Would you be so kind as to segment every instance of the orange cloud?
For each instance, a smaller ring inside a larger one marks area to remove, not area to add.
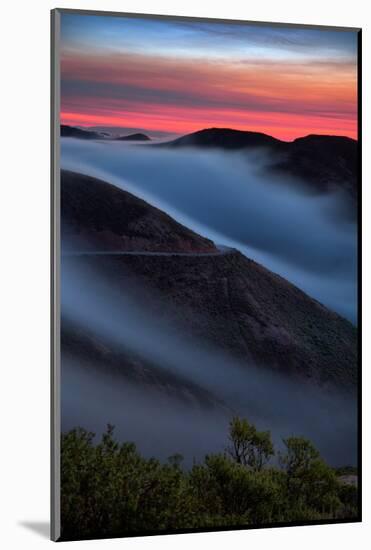
[[[289,62],[274,63],[268,60],[237,60],[233,62],[163,58],[140,55],[89,56],[80,54],[72,56],[66,55],[62,57],[62,122],[66,124],[128,126],[179,133],[187,133],[204,127],[219,126],[262,131],[283,139],[289,140],[309,133],[338,134],[357,137],[357,75],[355,65],[343,62],[317,61],[300,64]]]

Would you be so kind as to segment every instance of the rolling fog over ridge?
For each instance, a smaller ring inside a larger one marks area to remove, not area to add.
[[[177,327],[161,299],[161,320],[137,297],[142,295],[141,289],[122,280],[117,290],[110,275],[106,281],[100,271],[86,270],[77,256],[63,256],[62,281],[63,324],[89,334],[102,355],[95,366],[84,353],[75,355],[64,349],[62,385],[63,412],[62,425],[64,430],[80,424],[101,434],[107,422],[114,423],[119,439],[134,440],[142,451],[151,456],[155,447],[157,455],[164,459],[174,452],[183,452],[188,462],[209,452],[222,450],[226,444],[227,425],[233,412],[245,416],[262,429],[270,429],[275,442],[279,447],[281,437],[295,434],[309,437],[332,464],[356,463],[356,404],[354,398],[339,391],[329,392],[322,388],[255,366],[247,360],[242,364],[234,357],[226,355],[202,339],[189,339],[184,329]],[[279,176],[269,169],[271,159],[262,149],[250,152],[169,148],[134,145],[111,141],[86,141],[62,138],[62,168],[99,178],[133,194],[165,212],[180,223],[216,243],[234,248],[298,286],[308,294],[355,323],[356,315],[356,225],[346,208],[348,196],[310,192],[296,178]],[[138,373],[148,362],[179,378],[179,387],[169,385],[136,383],[125,377],[125,359],[119,366],[123,373],[110,373],[105,354],[120,351],[138,356]],[[211,409],[200,407],[189,392],[190,401],[187,406],[179,397],[182,392],[182,380],[210,394],[220,406]],[[144,262],[157,285],[167,272],[151,262]],[[188,265],[184,272],[191,282],[194,276]],[[98,268],[106,258],[99,255],[94,265]],[[177,275],[174,280],[177,293],[182,291]],[[180,259],[173,257],[172,261],[182,269]],[[175,274],[168,266],[170,280]],[[94,346],[89,355],[94,356]]]
[[[211,409],[201,408],[195,403],[185,407],[174,392],[169,393],[159,386],[133,385],[126,380],[125,371],[112,375],[103,364],[99,370],[64,351],[62,378],[62,429],[68,429],[78,424],[100,433],[108,422],[116,424],[118,437],[134,440],[145,453],[152,454],[155,447],[158,455],[164,458],[176,451],[183,452],[187,460],[202,457],[203,453],[221,450],[226,441],[227,424],[233,412],[246,416],[264,429],[271,429],[274,440],[279,444],[280,438],[294,433],[305,435],[313,440],[326,458],[335,464],[354,462],[356,445],[355,418],[356,408],[353,400],[348,396],[324,391],[307,384],[301,384],[286,377],[246,364],[242,364],[201,341],[188,339],[166,309],[161,306],[161,317],[144,305],[147,300],[132,298],[142,296],[140,285],[134,280],[118,287],[71,256],[64,256],[62,266],[62,303],[63,327],[72,321],[83,330],[95,334],[96,345],[105,349],[128,349],[157,364],[170,373],[174,372],[211,393],[224,405]]]
[[[85,142],[73,139],[62,139],[61,166],[65,168],[103,179],[133,193],[165,211],[181,223],[219,244],[237,248],[244,254],[284,277],[330,308],[354,322],[356,317],[356,224],[344,214],[345,200],[341,196],[310,194],[293,178],[274,175],[268,170],[269,161],[261,151],[255,153],[185,150],[152,149],[146,146],[138,147],[112,142]]]

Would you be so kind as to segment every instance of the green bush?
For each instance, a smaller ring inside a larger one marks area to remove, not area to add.
[[[309,441],[302,438],[284,439],[285,451],[279,458],[280,467],[267,464],[275,452],[268,432],[259,432],[245,419],[233,418],[230,425],[229,444],[225,453],[209,455],[189,470],[182,468],[182,455],[174,454],[165,464],[155,459],[142,457],[133,443],[118,443],[114,437],[113,427],[109,425],[100,442],[94,443],[94,435],[79,427],[62,435],[61,448],[61,507],[62,539],[86,538],[152,532],[230,526],[242,526],[317,520],[332,518],[351,518],[357,516],[357,489],[339,481],[335,471],[322,460],[318,452]]]

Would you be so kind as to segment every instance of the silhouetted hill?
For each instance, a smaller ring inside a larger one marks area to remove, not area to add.
[[[136,134],[132,134],[125,136],[120,136],[115,138],[115,140],[122,141],[150,141],[151,139],[146,134],[140,133],[134,133]]]
[[[287,156],[276,164],[277,168],[314,183],[319,187],[323,187],[329,190],[334,187],[339,187],[355,195],[357,191],[357,171],[358,145],[356,141],[348,137],[320,135],[310,135],[305,137],[296,139],[287,146]]]
[[[166,144],[170,147],[185,147],[218,148],[225,150],[241,150],[264,149],[273,154],[271,158],[271,169],[298,177],[309,183],[318,191],[328,191],[341,188],[356,198],[357,192],[357,170],[358,148],[357,141],[347,137],[326,135],[311,135],[288,142],[281,141],[263,133],[216,128],[202,130],[184,136]]]
[[[252,132],[223,128],[212,128],[205,129],[180,137],[169,143],[170,146],[175,147],[191,146],[202,147],[219,147],[219,148],[235,150],[246,148],[268,147],[276,149],[280,149],[284,147],[285,143],[264,133]]]
[[[71,137],[81,139],[104,139],[104,135],[94,131],[84,130],[79,128],[66,125],[61,125],[60,129],[60,133],[61,137]]]
[[[110,184],[94,178],[71,172],[61,170],[61,203],[62,237],[67,245],[74,248],[100,250],[144,251],[199,252],[212,252],[216,250],[212,241],[202,237],[178,223],[165,213],[133,195]]]

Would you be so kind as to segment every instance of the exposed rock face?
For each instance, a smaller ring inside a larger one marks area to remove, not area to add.
[[[131,194],[107,183],[91,177],[62,170],[61,175],[61,203],[62,237],[67,244],[79,250],[125,251],[198,252],[216,252],[213,242],[202,237],[178,223],[165,213]]]
[[[60,133],[61,137],[71,137],[81,139],[103,139],[104,135],[94,131],[85,130],[78,128],[66,125],[61,125],[60,129]]]

